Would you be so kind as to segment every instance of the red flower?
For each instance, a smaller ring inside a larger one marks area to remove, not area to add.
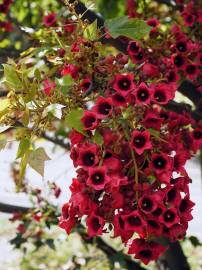
[[[7,32],[12,32],[13,28],[13,27],[11,22],[1,21],[0,22],[0,30],[2,28]]]
[[[114,172],[120,172],[122,170],[122,166],[121,162],[118,158],[111,156],[109,156],[105,155],[103,164],[107,167],[109,171]]]
[[[135,8],[136,10],[136,5],[135,0],[127,0],[127,9],[129,18],[133,18],[136,17],[137,13],[136,15],[136,11]]]
[[[187,65],[186,65],[184,69],[186,73],[186,74],[190,79],[194,79],[198,73],[199,72],[198,65],[194,64],[189,64]]]
[[[84,138],[84,135],[83,135],[75,130],[74,129],[70,132],[69,136],[68,136],[70,140],[72,145],[78,144],[82,142]]]
[[[106,172],[107,172],[107,170],[105,166],[101,166],[103,167],[99,167],[89,168],[89,177],[86,182],[87,184],[88,185],[92,187],[96,190],[100,190],[104,189],[105,185],[110,181],[110,179]]]
[[[178,224],[180,222],[180,218],[179,217],[176,209],[174,208],[170,208],[166,210],[165,210],[162,215],[159,219],[165,226],[169,228],[176,224]]]
[[[140,50],[140,48],[139,44],[135,41],[130,41],[128,44],[127,50],[129,55],[133,55],[137,54]]]
[[[104,144],[105,146],[109,146],[114,143],[114,140],[115,142],[118,138],[119,137],[117,133],[116,135],[110,128],[105,128],[101,131],[102,137],[103,135]],[[111,152],[106,152],[105,157],[108,156],[108,157],[111,156],[110,153]]]
[[[69,74],[71,75],[73,79],[77,79],[78,77],[79,68],[76,66],[72,64],[65,64],[64,67],[61,72],[61,76],[65,76],[65,75]]]
[[[125,97],[125,96],[120,93],[116,93],[112,95],[112,99],[113,105],[119,107],[123,107],[127,105],[127,101]]]
[[[51,81],[47,79],[43,81],[43,83],[44,89],[43,89],[45,94],[48,96],[51,96],[52,92],[56,86],[55,82],[51,82]]]
[[[169,205],[173,204],[171,205],[179,205],[181,201],[181,199],[180,190],[176,188],[178,187],[173,186],[166,188],[165,192],[164,190],[165,194],[165,200]]]
[[[179,76],[175,70],[171,70],[166,73],[166,77],[169,83],[171,83],[175,82],[179,80]]]
[[[49,14],[45,16],[44,15],[43,22],[46,27],[50,27],[55,25],[57,20],[56,18],[56,14],[54,12]]]
[[[181,39],[177,41],[175,46],[176,48],[179,52],[179,53],[183,53],[187,52],[188,46],[187,41],[185,39]]]
[[[135,233],[132,231],[128,231],[124,229],[124,223],[123,216],[119,214],[115,215],[114,218],[113,222],[114,228],[114,237],[116,237],[120,236],[123,242],[127,242],[132,236]]]
[[[152,145],[150,139],[150,135],[149,131],[142,131],[134,130],[132,134],[131,142],[130,144],[132,148],[133,149],[134,149],[137,154],[140,155],[146,150],[152,148]]]
[[[161,236],[162,234],[162,226],[159,222],[158,220],[152,219],[148,219],[147,222],[147,232],[152,235],[157,236]]]
[[[66,233],[69,234],[70,234],[70,233],[72,229],[75,225],[75,217],[74,219],[75,212],[73,208],[71,207],[69,203],[67,203],[63,205],[62,210],[62,215],[59,219],[59,226],[64,229],[65,229]]]
[[[184,66],[186,62],[184,57],[180,54],[176,54],[171,56],[171,61],[177,69],[182,69]]]
[[[93,112],[95,112],[98,119],[104,119],[108,117],[112,114],[112,100],[109,96],[109,98],[105,98],[101,96],[97,99],[95,106],[92,109]]]
[[[158,130],[160,130],[163,120],[157,113],[151,112],[150,110],[148,111],[147,111],[146,115],[145,115],[143,120],[142,123],[146,128],[152,128]]]
[[[136,54],[131,55],[130,53],[130,55],[132,62],[136,64],[136,63],[140,63],[143,62],[144,58],[144,53],[143,49],[140,48],[139,52]]]
[[[144,231],[146,224],[143,218],[137,210],[134,211],[126,215],[122,215],[122,216],[124,223],[124,229],[127,231],[131,231],[136,232],[140,234],[142,234]]]
[[[136,104],[149,104],[151,100],[151,96],[152,90],[148,88],[146,84],[142,82],[138,87],[136,91],[135,89],[136,99]]]
[[[95,236],[101,235],[102,233],[103,228],[105,223],[103,218],[94,214],[93,214],[89,216],[88,217],[86,222],[88,229],[88,235],[92,237]]]
[[[176,224],[170,228],[169,229],[169,236],[168,234],[170,241],[177,242],[175,241],[180,240],[184,239],[185,235],[186,235],[186,231],[188,227],[187,224],[183,223],[185,224]]]
[[[148,264],[151,260],[155,260],[159,258],[159,257],[166,249],[165,247],[155,242],[147,242],[143,239],[134,239],[131,244],[128,251],[129,254],[135,254],[134,258],[139,259],[145,264]]]
[[[17,231],[21,234],[24,234],[26,232],[26,228],[25,228],[24,224],[19,224],[17,228],[16,227]]]
[[[82,122],[84,126],[84,130],[92,130],[96,129],[96,126],[97,128],[99,121],[98,123],[98,119],[96,113],[88,111],[85,111],[83,117],[81,118],[81,122]]]
[[[176,89],[173,86],[173,84],[160,83],[154,86],[154,91],[153,98],[154,102],[156,102],[163,105],[163,104],[167,104],[169,100],[173,99],[174,98]]]
[[[150,166],[151,170],[152,169],[159,180],[160,181],[164,183],[169,183],[172,173],[173,166],[173,162],[172,158],[167,155],[163,153],[159,154],[153,154],[152,156],[152,160]]]
[[[159,196],[155,194],[156,195],[146,195],[146,194],[142,196],[138,201],[138,205],[140,210],[146,214],[149,214],[155,211],[158,205],[159,197]]]
[[[196,20],[196,16],[195,16],[192,14],[185,12],[181,15],[183,15],[185,26],[193,26]]]
[[[181,219],[183,216],[183,221],[188,221],[192,220],[193,216],[192,218],[191,212],[193,207],[194,207],[195,203],[193,203],[190,199],[188,195],[186,195],[182,200],[179,206],[179,212]]]
[[[86,144],[88,145],[83,145],[83,147],[81,148],[79,148],[78,158],[77,161],[76,161],[79,166],[87,167],[91,167],[95,166],[98,162],[99,161],[98,156],[98,149],[97,145],[93,144]]]
[[[151,18],[147,20],[147,24],[150,26],[154,27],[154,28],[158,26],[160,24],[158,20],[155,18]]]
[[[11,3],[12,5],[13,0],[4,0],[2,4],[0,4],[0,13],[6,13],[4,14],[8,13],[8,11],[10,7]]]
[[[90,88],[92,83],[92,80],[90,78],[87,78],[83,79],[80,85],[81,88],[83,92],[87,92]]]
[[[75,25],[74,21],[70,20],[67,20],[64,26],[64,30],[66,33],[70,33],[74,32],[74,31],[76,28],[76,23]]]
[[[150,63],[145,63],[142,67],[142,72],[143,76],[145,76],[147,78],[151,78],[151,77],[153,78],[159,75],[159,70],[158,66],[156,66]]]
[[[135,86],[133,81],[134,77],[135,76],[131,73],[126,74],[126,73],[124,74],[118,74],[115,76],[115,80],[113,86],[113,87],[117,92],[122,94],[124,96],[128,95],[129,93],[130,92],[135,89]]]

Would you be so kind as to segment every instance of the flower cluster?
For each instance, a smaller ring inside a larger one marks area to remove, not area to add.
[[[125,245],[129,247],[128,253],[141,260],[146,264],[151,260],[155,260],[167,249],[155,240],[159,237],[165,237],[172,241],[184,238],[189,222],[192,218],[191,212],[194,204],[190,199],[189,188],[190,179],[185,168],[185,164],[200,148],[202,144],[202,122],[197,123],[188,113],[179,114],[165,110],[164,106],[174,99],[178,84],[180,80],[187,78],[196,83],[201,67],[201,43],[175,24],[170,28],[169,39],[164,38],[160,45],[152,46],[152,42],[162,35],[160,28],[160,23],[157,19],[151,18],[146,21],[152,28],[150,32],[150,39],[146,41],[127,40],[127,50],[129,57],[122,54],[105,56],[96,61],[93,66],[93,74],[88,74],[88,70],[83,71],[83,66],[88,67],[87,63],[80,65],[69,63],[65,65],[61,72],[61,77],[69,73],[76,83],[74,90],[76,95],[84,97],[83,115],[80,120],[83,130],[73,129],[70,135],[71,145],[71,156],[77,174],[70,187],[71,197],[68,203],[64,204],[59,224],[68,233],[85,218],[89,237],[110,233],[115,237],[120,237]],[[74,55],[74,59],[86,59],[82,54],[82,49],[86,46],[93,50],[93,45],[83,39],[80,39],[71,46],[71,51]],[[186,11],[195,12],[195,6],[185,5],[181,16],[186,17]],[[135,69],[127,70],[130,61],[135,65]],[[197,11],[198,20],[200,24],[200,12]],[[132,1],[128,1],[128,5],[134,5]],[[135,17],[135,13],[129,17]]]
[[[69,203],[63,206],[60,226],[69,233],[76,224],[80,223],[83,216],[87,216],[88,236],[94,236],[114,230],[114,237],[120,236],[124,244],[130,243],[129,253],[140,259],[145,263],[158,258],[165,248],[151,240],[159,236],[168,237],[172,242],[184,237],[189,223],[192,218],[191,212],[194,204],[190,199],[188,185],[190,180],[184,167],[185,163],[199,148],[202,143],[202,131],[188,116],[165,111],[158,106],[163,102],[156,97],[167,96],[168,100],[174,96],[174,90],[170,84],[161,83],[153,85],[147,85],[143,83],[135,86],[133,74],[115,74],[113,82],[109,82],[110,88],[105,93],[105,97],[98,97],[93,107],[85,111],[81,120],[87,137],[73,130],[71,134],[71,157],[77,170],[77,176],[70,187],[72,195]],[[102,144],[95,143],[96,132],[99,132],[103,140]],[[131,240],[135,232],[141,239]],[[186,126],[192,121],[192,128]]]
[[[148,18],[146,23],[152,27],[150,34],[150,41],[143,43],[133,42],[135,41],[130,42],[128,46],[128,52],[134,64],[141,63],[142,65],[142,75],[143,79],[154,78],[152,79],[164,78],[173,83],[177,83],[186,78],[194,82],[200,91],[201,67],[201,44],[200,31],[202,20],[202,6],[200,1],[179,1],[178,6],[178,10],[180,8],[181,20],[184,20],[183,27],[177,23],[172,24],[172,26],[167,35],[163,34],[161,30],[161,25],[159,20],[155,18]],[[154,42],[157,38],[160,39],[159,44],[155,43],[155,46],[148,46],[148,44]],[[131,8],[133,7],[132,0],[130,4]],[[191,30],[194,35],[189,35]],[[129,17],[132,12],[130,8]],[[135,15],[133,17],[137,16],[136,12]]]

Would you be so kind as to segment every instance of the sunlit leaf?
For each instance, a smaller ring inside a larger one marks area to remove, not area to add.
[[[95,133],[93,137],[93,140],[96,144],[101,145],[103,144],[103,136],[97,131],[95,131]]]
[[[108,30],[110,34],[113,38],[116,38],[120,36],[125,36],[132,39],[138,40],[144,38],[149,32],[151,28],[152,27],[148,26],[146,22],[140,19],[135,19],[137,18],[131,19],[130,19],[126,16],[122,16],[124,17],[120,17],[112,19],[106,20],[105,25]]]
[[[45,150],[41,147],[37,149],[30,152],[28,158],[28,164],[36,171],[42,176],[44,176],[44,172],[45,162],[46,161],[50,160],[49,156],[46,154]]]
[[[9,99],[0,99],[0,118],[8,112],[10,102]]]
[[[86,133],[83,128],[83,123],[81,121],[82,116],[83,118],[84,111],[80,108],[72,110],[67,116],[66,115],[65,121],[69,128],[73,128],[79,132],[85,135],[86,135]]]
[[[16,158],[18,159],[19,158],[23,156],[29,148],[30,144],[30,139],[26,138],[22,140],[19,145]]]
[[[97,37],[97,20],[95,20],[95,21],[86,27],[84,33],[84,37],[87,39],[92,41],[96,39]]]
[[[1,139],[0,142],[0,151],[4,149],[6,147],[7,141],[6,139]]]
[[[20,88],[20,90],[23,86],[18,74],[17,73],[14,66],[7,64],[3,64],[4,70],[4,74],[6,81],[7,82],[9,86],[14,87],[16,89]]]

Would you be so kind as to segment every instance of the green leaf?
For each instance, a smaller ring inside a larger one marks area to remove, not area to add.
[[[74,81],[73,80],[70,74],[68,74],[59,79],[56,79],[56,83],[59,87],[60,91],[65,95],[67,94],[69,87],[71,87]]]
[[[36,78],[39,82],[41,79],[41,74],[39,69],[37,67],[34,72],[35,79]]]
[[[0,99],[0,118],[5,115],[8,111],[10,102],[9,99]]]
[[[28,158],[28,164],[36,171],[42,176],[44,176],[44,173],[45,161],[51,160],[50,159],[43,148],[41,147],[37,149],[30,152]]]
[[[0,151],[4,149],[7,143],[7,140],[5,139],[1,139],[0,142]]]
[[[96,39],[97,37],[97,20],[95,20],[95,21],[86,27],[84,31],[84,37],[87,39],[92,41]]]
[[[24,156],[24,155],[29,148],[30,144],[30,139],[26,138],[22,140],[21,141],[19,145],[16,158],[18,159],[19,158],[23,156]]]
[[[160,136],[160,132],[154,129],[150,128],[149,127],[149,131],[151,135],[158,138]]]
[[[96,129],[94,136],[93,135],[93,140],[96,144],[101,145],[103,144],[104,140],[103,141],[103,137]]]
[[[66,116],[65,121],[69,128],[73,128],[77,131],[83,134],[84,135],[86,135],[86,133],[83,129],[83,123],[81,121],[82,116],[83,118],[84,111],[80,108],[76,109],[74,109]]]
[[[20,173],[19,178],[20,182],[16,184],[19,186],[22,184],[22,181],[25,175],[27,164],[27,154],[25,154],[22,158],[20,164]]]
[[[14,66],[7,64],[5,64],[3,65],[4,69],[4,74],[6,81],[9,85],[10,86],[16,89],[20,88],[20,90],[23,86],[21,81],[16,71]]]
[[[54,240],[50,238],[51,239],[46,239],[46,241],[45,241],[49,248],[53,249],[54,251],[55,249],[55,247]]]
[[[194,236],[191,236],[187,239],[189,239],[191,243],[194,247],[201,246],[202,245],[198,238]]]
[[[105,25],[108,30],[110,34],[113,38],[116,38],[120,36],[125,36],[132,39],[139,40],[145,37],[149,32],[151,28],[152,27],[148,26],[146,22],[140,19],[135,19],[137,18],[131,19],[130,19],[126,16],[122,16],[124,17],[120,17],[112,19],[106,20]]]

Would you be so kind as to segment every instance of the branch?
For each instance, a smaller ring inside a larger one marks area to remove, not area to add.
[[[194,120],[198,121],[202,120],[202,110],[197,109],[193,111],[191,105],[187,104],[182,102],[183,103],[179,103],[175,101],[171,101],[163,107],[167,109],[168,110],[170,110],[175,112],[179,114],[181,114],[185,112],[188,112]]]
[[[161,256],[157,262],[157,265],[159,265],[161,270],[168,270],[166,269],[173,270],[178,270],[176,269],[183,270],[191,270],[191,269],[184,254],[183,250],[178,240],[177,242],[169,243],[169,249]],[[167,244],[168,242],[167,240],[163,239],[164,244]]]
[[[185,82],[184,80],[178,88],[178,91],[188,98],[189,98],[196,106],[202,97],[202,93],[199,92],[196,87],[191,81],[187,80],[185,80]]]
[[[0,212],[7,213],[11,214],[15,212],[24,213],[26,212],[31,208],[27,207],[17,206],[15,205],[7,204],[0,202]]]

